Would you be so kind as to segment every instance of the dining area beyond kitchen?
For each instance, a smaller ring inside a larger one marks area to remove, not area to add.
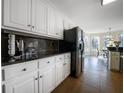
[[[105,65],[107,66],[105,67],[109,70],[122,72],[123,70],[123,56],[122,58],[123,54],[123,32],[121,31],[107,31],[109,32],[97,33],[91,33],[85,34],[84,40],[85,42],[85,47],[84,56],[87,57],[96,57],[101,60],[103,60]]]

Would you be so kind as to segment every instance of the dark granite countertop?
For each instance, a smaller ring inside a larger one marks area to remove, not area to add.
[[[17,60],[14,62],[2,62],[2,64],[0,65],[5,66],[15,64],[26,62],[27,62],[39,59],[53,56],[62,54],[70,52],[68,51],[66,52],[58,52],[54,53],[42,54],[44,55],[40,54],[35,58],[29,59],[23,59]]]
[[[110,51],[121,52],[123,52],[123,47],[117,47],[119,48],[113,47],[108,47],[106,48]]]

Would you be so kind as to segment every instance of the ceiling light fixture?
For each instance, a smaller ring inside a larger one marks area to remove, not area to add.
[[[101,0],[101,5],[103,6],[111,3],[117,0]]]

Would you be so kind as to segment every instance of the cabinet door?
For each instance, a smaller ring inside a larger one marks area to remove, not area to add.
[[[62,40],[63,38],[63,30],[64,32],[63,27],[64,29],[63,24],[63,20],[61,16],[62,15],[57,15],[56,20],[56,26],[57,24],[56,29],[57,32],[55,33],[58,33],[58,38],[59,36]]]
[[[64,20],[64,29],[66,30],[70,29],[70,25],[68,19],[66,17]]]
[[[63,78],[65,79],[70,73],[70,60],[69,59],[65,59],[65,63],[63,65]]]
[[[66,76],[65,74],[66,78],[70,73],[70,59],[67,59],[66,66]]]
[[[32,31],[35,31],[42,34],[47,34],[47,27],[48,23],[47,25],[48,21],[47,23],[48,19],[48,15],[47,17],[48,12],[47,14],[48,10],[47,6],[44,1],[43,3],[43,0],[33,0],[32,7]]]
[[[59,35],[58,34],[56,30],[56,13],[53,9],[49,8],[48,13],[48,35],[55,36]]]
[[[63,80],[63,64],[62,63],[58,63],[56,66],[56,86],[58,86]]]
[[[55,87],[55,67],[51,67],[53,68],[46,69],[43,73],[41,72],[40,71],[39,78],[39,93],[50,93]]]
[[[4,5],[3,12],[4,12],[3,16],[4,20],[3,21],[3,25],[6,26],[17,28],[20,29],[29,30],[31,29],[30,25],[31,26],[30,22],[31,18],[30,20],[31,2],[31,0],[4,0],[3,3],[4,1]]]
[[[33,74],[28,75],[16,78],[12,80],[7,82],[5,85],[6,91],[6,93],[38,93],[38,84],[37,73],[33,73]]]

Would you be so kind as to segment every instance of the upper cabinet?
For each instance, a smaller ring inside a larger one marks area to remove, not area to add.
[[[55,9],[51,8],[49,8],[48,15],[48,34],[52,36],[57,37],[61,39],[63,39],[63,19],[60,14],[59,12],[55,11]]]
[[[4,5],[3,6],[3,10],[4,8],[3,13],[4,11],[3,17],[4,21],[3,19],[3,25],[5,26],[17,28],[19,29],[30,30],[31,22],[30,17],[31,19],[31,14],[30,16],[31,10],[31,0],[3,0]]]
[[[63,25],[64,20],[60,13],[58,13],[58,15],[56,17],[56,26],[57,24],[56,29],[58,32],[57,32],[61,39],[62,38],[63,40],[63,35],[64,27],[64,23]]]
[[[58,12],[58,11],[54,6],[52,3],[48,3],[51,1],[43,0],[3,0],[3,20],[2,27],[6,27],[11,30],[12,29],[22,32],[29,33],[33,34],[38,35],[49,37],[60,39],[63,39],[63,30],[65,29],[69,29],[73,27],[72,24],[72,23],[68,18],[64,19],[66,18],[61,14],[63,13]]]
[[[47,17],[48,11],[48,9],[46,4],[44,4],[46,3],[42,1],[44,0],[32,0],[32,31],[43,34],[47,34],[47,29],[48,21],[47,23],[48,19],[48,15]]]
[[[50,8],[49,7],[48,14],[48,35],[55,36],[59,35],[58,34],[56,30],[56,13],[54,9]]]
[[[72,28],[76,26],[69,18],[65,17],[64,20],[64,30],[67,30]]]

